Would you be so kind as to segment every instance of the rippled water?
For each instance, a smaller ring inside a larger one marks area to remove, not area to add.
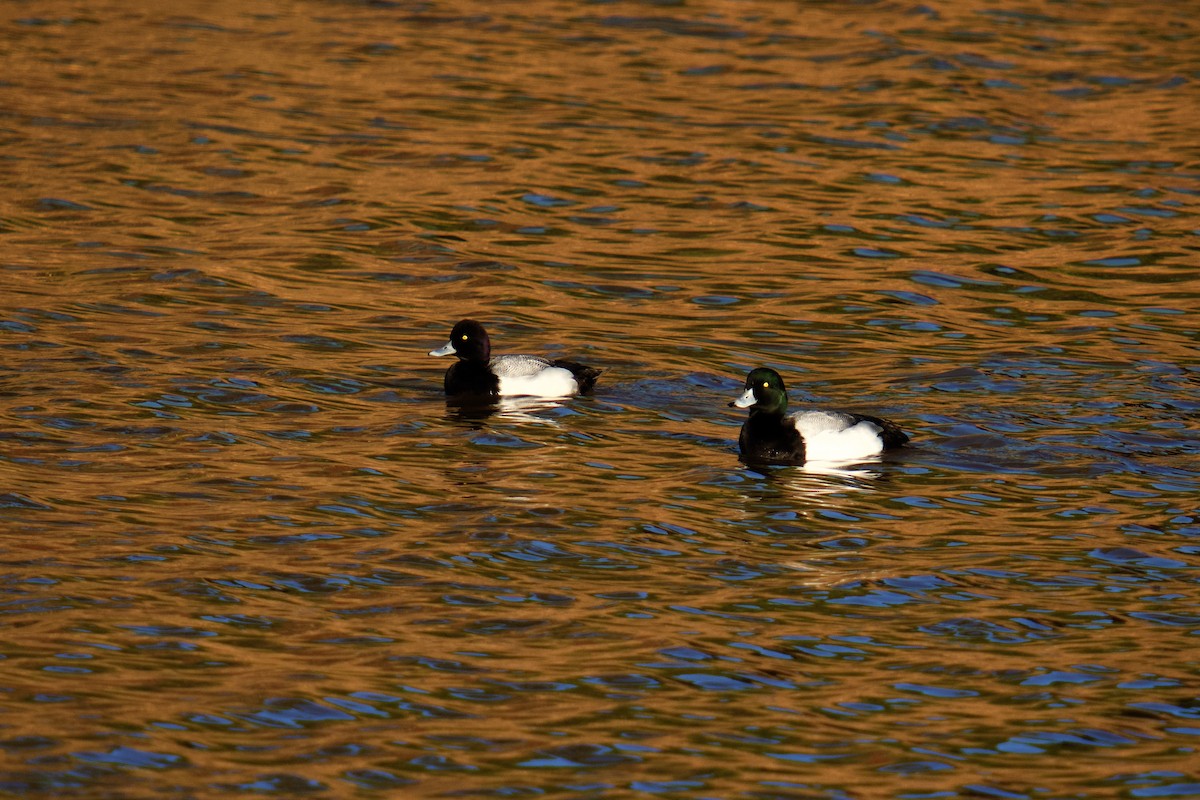
[[[454,2],[68,3],[10,2],[2,14],[0,295],[0,792],[24,797],[393,796],[684,798],[1152,797],[1197,795],[1200,496],[1197,239],[1197,30],[1191,3],[1108,3]],[[890,416],[912,433],[915,445],[896,459],[839,471],[746,468],[735,453],[740,414],[726,406],[756,364],[779,368],[794,398]],[[491,416],[459,413],[439,395],[444,362],[424,356],[466,315],[488,323],[498,350],[572,357],[605,369],[594,397],[507,406]]]

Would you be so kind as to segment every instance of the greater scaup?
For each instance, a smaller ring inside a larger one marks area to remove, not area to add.
[[[490,338],[481,323],[465,318],[453,326],[448,343],[430,352],[434,357],[454,353],[458,359],[445,373],[444,388],[447,395],[476,395],[485,397],[518,396],[561,397],[590,391],[602,370],[563,360],[551,360],[529,355],[490,355]]]
[[[814,410],[785,415],[788,401],[782,378],[774,369],[759,366],[748,374],[743,394],[728,405],[749,409],[749,416],[740,430],[739,445],[743,458],[752,462],[798,465],[810,461],[843,462],[865,459],[904,445],[910,439],[894,422],[877,417],[840,411]]]

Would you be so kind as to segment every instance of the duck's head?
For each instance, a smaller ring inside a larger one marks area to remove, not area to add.
[[[431,356],[443,356],[453,353],[463,360],[488,360],[490,353],[490,339],[482,324],[474,320],[466,319],[460,321],[453,327],[448,342],[444,345],[429,352]]]
[[[787,396],[782,377],[772,368],[760,367],[749,372],[746,380],[743,395],[728,404],[732,407],[749,408],[759,411],[782,414],[787,408]]]

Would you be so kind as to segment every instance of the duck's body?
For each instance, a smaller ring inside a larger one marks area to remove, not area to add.
[[[885,451],[903,446],[910,439],[895,423],[878,417],[841,411],[815,410],[786,414],[787,396],[781,377],[772,369],[759,367],[748,374],[743,395],[730,405],[749,409],[749,415],[739,434],[739,448],[744,459],[752,462],[797,465],[812,461],[854,461],[874,457]]]
[[[490,338],[481,324],[472,320],[462,320],[454,326],[448,344],[429,352],[437,356],[453,353],[460,359],[447,369],[444,379],[445,394],[452,396],[478,396],[488,398],[511,396],[563,397],[590,391],[601,371],[572,361],[547,359],[529,355],[490,355]]]
[[[486,361],[472,360],[460,360],[449,367],[445,375],[444,388],[447,395],[472,394],[495,396],[522,396],[563,397],[589,391],[600,371],[568,361],[551,360],[529,355],[500,355]]]

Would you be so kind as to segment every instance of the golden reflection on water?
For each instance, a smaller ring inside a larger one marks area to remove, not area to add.
[[[1187,637],[1195,632],[1196,347],[1194,38],[1187,4],[931,4],[322,2],[87,4],[43,0],[10,4],[3,15],[3,158],[0,431],[2,790],[18,796],[364,792],[755,797],[1172,793],[1186,778],[1195,731]],[[749,366],[779,366],[798,405],[812,401],[888,414],[915,436],[902,458],[850,467],[751,471],[736,460],[737,415],[724,407]],[[424,356],[456,318],[485,319],[501,351],[576,356],[605,369],[594,398],[506,402],[492,414],[464,414],[439,395],[444,363]]]

